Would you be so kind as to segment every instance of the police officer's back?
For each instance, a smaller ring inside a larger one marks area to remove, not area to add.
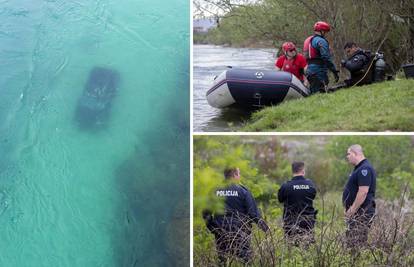
[[[292,165],[293,178],[282,185],[278,193],[278,201],[284,204],[283,220],[285,233],[288,235],[296,234],[313,229],[316,217],[316,211],[313,206],[313,201],[316,195],[316,189],[314,184],[311,180],[304,177],[305,171],[305,167],[303,162],[294,162]]]
[[[240,258],[246,263],[249,262],[251,255],[250,245],[251,223],[254,222],[265,232],[269,230],[267,225],[262,218],[252,195],[247,188],[239,184],[240,176],[240,172],[238,168],[226,169],[224,173],[228,185],[215,191],[216,196],[224,201],[225,206],[224,213],[220,214],[212,214],[206,210],[203,215],[206,221],[207,227],[215,236],[217,249],[220,263],[224,263],[229,255],[235,255]]]
[[[220,198],[224,198],[225,206],[225,213],[220,215],[215,216],[216,223],[220,226],[226,228],[231,227],[229,226],[238,228],[243,227],[245,230],[250,231],[252,221],[253,222],[258,223],[261,218],[261,216],[256,204],[251,194],[246,187],[239,184],[229,184],[228,186],[216,190],[216,196]]]

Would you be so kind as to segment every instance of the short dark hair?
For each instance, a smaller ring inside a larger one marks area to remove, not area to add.
[[[238,169],[239,168],[233,167],[229,168],[226,168],[224,171],[224,177],[227,179],[234,177],[235,174],[237,173]]]
[[[305,164],[304,162],[298,161],[297,162],[293,162],[292,165],[292,171],[293,173],[297,173],[304,170]]]
[[[345,44],[343,50],[344,48],[344,50],[348,48],[352,48],[353,46],[357,46],[355,42],[349,41],[351,42],[348,42]]]

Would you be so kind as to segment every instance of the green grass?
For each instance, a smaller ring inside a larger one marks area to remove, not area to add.
[[[254,113],[249,121],[248,120],[241,130],[246,131],[359,131],[414,131],[414,80],[407,80],[390,81],[366,86],[343,89],[331,94],[317,94],[306,98],[290,101],[277,106],[269,107]]]

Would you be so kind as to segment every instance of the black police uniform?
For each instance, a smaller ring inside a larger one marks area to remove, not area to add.
[[[288,237],[312,233],[316,218],[316,211],[313,206],[313,201],[316,195],[316,187],[312,181],[302,176],[295,176],[289,181],[283,184],[279,190],[278,197],[279,202],[284,204],[283,218],[284,224],[284,229],[285,233]]]
[[[346,61],[342,63],[342,66],[346,68],[350,72],[351,78],[344,81],[347,86],[352,86],[358,82],[357,86],[368,84],[372,83],[372,72],[373,66],[368,70],[368,68],[372,60],[370,51],[365,51],[359,48],[355,53],[350,56]],[[367,71],[369,72],[366,74]]]
[[[225,199],[225,214],[203,215],[206,220],[207,227],[215,236],[217,249],[220,263],[225,263],[227,256],[225,255],[235,255],[240,258],[246,263],[250,260],[251,256],[250,241],[252,222],[257,223],[260,228],[264,231],[268,231],[268,227],[266,224],[261,218],[261,216],[253,197],[246,187],[238,184],[232,184],[224,188],[217,189],[215,193],[217,197]]]
[[[353,246],[367,241],[368,231],[370,227],[375,213],[375,209],[376,173],[374,169],[368,160],[364,159],[356,166],[350,175],[347,183],[344,189],[342,199],[345,209],[348,210],[355,201],[359,186],[370,186],[365,200],[353,216],[347,220],[347,226],[348,228],[346,234],[349,245]]]

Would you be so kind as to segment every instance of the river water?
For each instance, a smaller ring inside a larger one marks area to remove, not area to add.
[[[259,49],[237,48],[232,48],[210,45],[193,45],[193,128],[195,132],[209,132],[234,131],[243,124],[249,117],[251,113],[233,109],[217,109],[210,106],[207,101],[205,95],[207,91],[211,86],[215,76],[219,75],[223,71],[229,66],[242,68],[261,69],[273,69],[274,65],[276,49]]]
[[[181,0],[162,1],[136,0],[115,1],[109,0],[74,1],[59,0],[4,1],[0,5],[0,260],[1,266],[189,266],[189,103],[189,19],[189,2]],[[112,102],[109,118],[99,128],[92,130],[80,127],[75,119],[77,102],[82,94],[90,72],[96,66],[110,68],[119,73],[119,90]]]

